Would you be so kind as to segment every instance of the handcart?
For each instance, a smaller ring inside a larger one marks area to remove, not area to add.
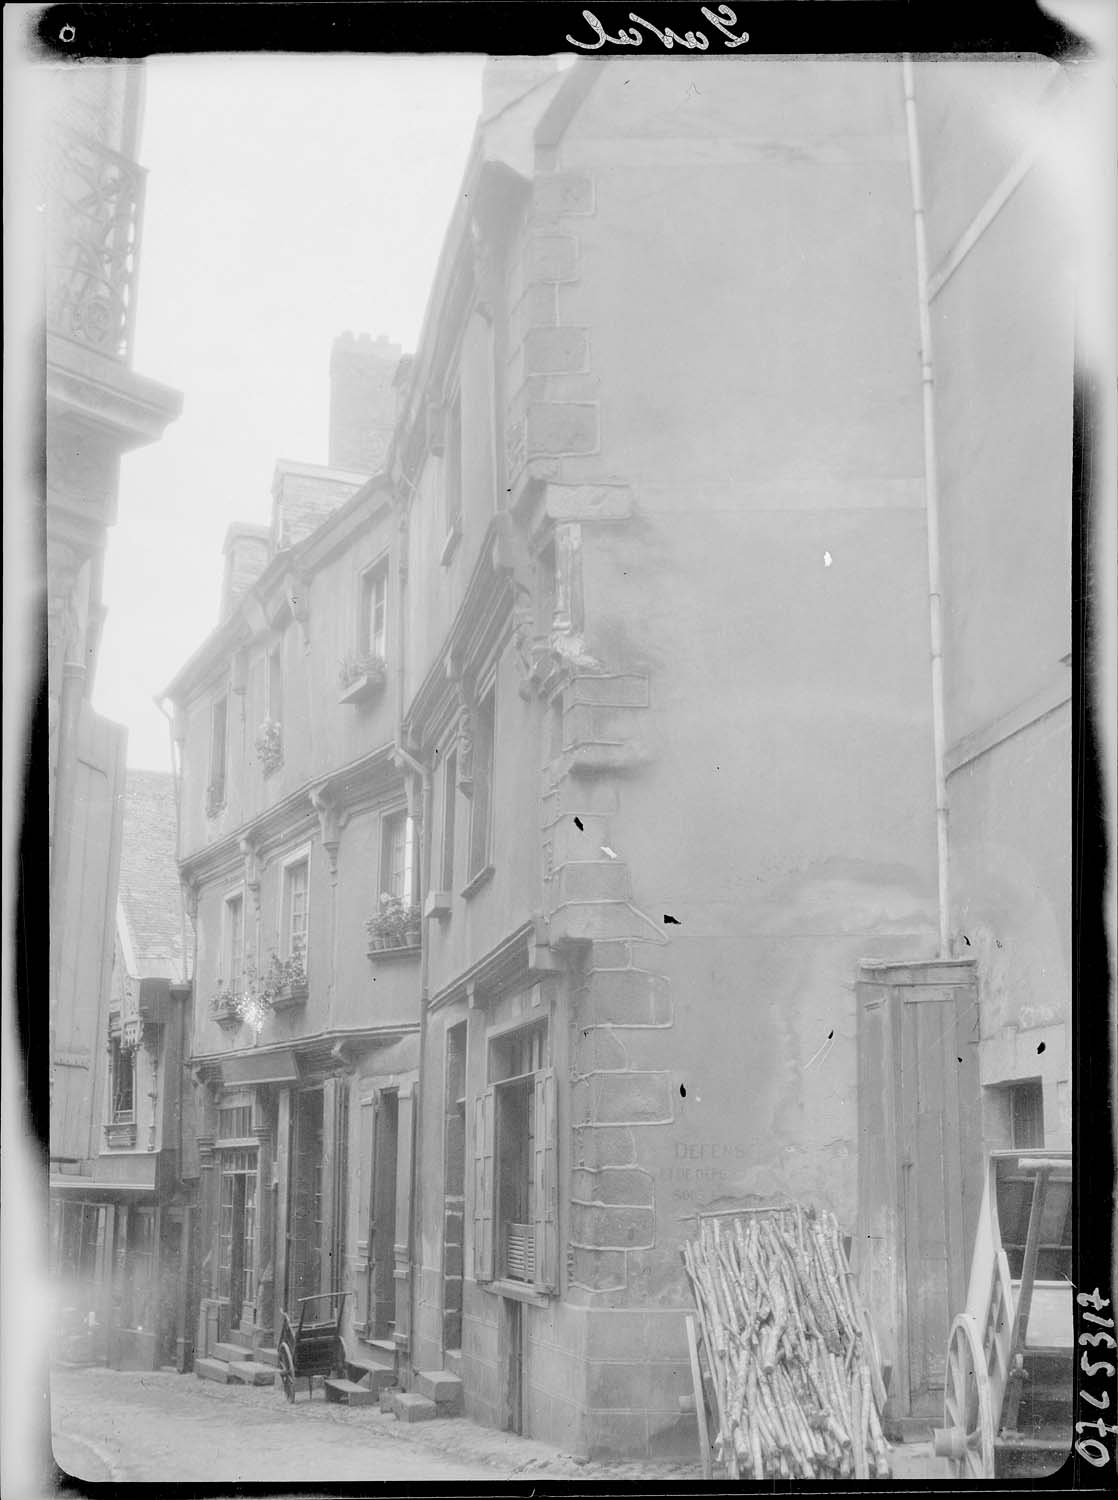
[[[965,1310],[956,1317],[950,1331],[946,1366],[944,1427],[934,1431],[935,1454],[950,1460],[955,1479],[1040,1476],[1057,1471],[1072,1446],[1074,1347],[1071,1227],[1072,1164],[1070,1151],[995,1151],[989,1158]]]
[[[346,1355],[341,1325],[344,1302],[349,1293],[328,1292],[300,1299],[297,1303],[298,1315],[297,1324],[284,1310],[278,1348],[279,1372],[287,1402],[295,1402],[296,1380],[307,1378],[309,1395],[313,1390],[313,1376],[344,1376],[346,1372]],[[316,1305],[327,1304],[329,1317],[316,1318],[311,1314]]]

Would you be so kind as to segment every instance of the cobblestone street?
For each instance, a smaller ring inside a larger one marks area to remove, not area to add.
[[[482,1485],[523,1478],[608,1478],[626,1481],[698,1478],[698,1467],[632,1463],[586,1464],[541,1443],[480,1427],[464,1419],[438,1420],[408,1426],[377,1410],[328,1404],[319,1390],[310,1399],[302,1389],[292,1408],[277,1387],[223,1386],[168,1372],[120,1372],[97,1368],[59,1368],[51,1374],[51,1421],[56,1462],[70,1475],[94,1481],[139,1482],[232,1482],[461,1481]]]

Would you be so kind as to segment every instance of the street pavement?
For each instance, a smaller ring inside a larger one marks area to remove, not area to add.
[[[685,1480],[699,1477],[699,1464],[589,1463],[543,1443],[482,1427],[461,1417],[406,1424],[374,1407],[351,1408],[326,1402],[321,1389],[308,1396],[303,1386],[290,1406],[278,1387],[225,1386],[172,1372],[120,1372],[97,1367],[55,1367],[50,1376],[51,1426],[55,1461],[65,1473],[94,1482],[189,1482],[314,1484],[337,1482],[460,1482],[488,1488],[507,1480],[538,1479]]]
[[[321,1389],[309,1397],[301,1387],[294,1405],[287,1404],[280,1387],[225,1386],[169,1371],[125,1372],[96,1368],[55,1367],[50,1376],[51,1433],[55,1461],[64,1474],[93,1482],[143,1482],[278,1483],[308,1486],[332,1482],[393,1483],[457,1482],[473,1487],[524,1479],[634,1482],[654,1489],[656,1482],[701,1482],[698,1459],[671,1464],[631,1461],[590,1463],[543,1443],[480,1426],[463,1418],[405,1424],[373,1407],[351,1408],[326,1402]],[[946,1477],[943,1461],[934,1459],[927,1443],[892,1450],[893,1476],[898,1481]]]

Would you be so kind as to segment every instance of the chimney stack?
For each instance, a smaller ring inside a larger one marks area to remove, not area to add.
[[[378,471],[386,455],[394,426],[395,410],[394,374],[401,355],[401,348],[380,334],[375,341],[369,335],[347,332],[334,339],[330,365],[331,392],[328,466],[370,475]]]
[[[232,612],[239,598],[250,589],[267,567],[271,556],[270,527],[234,522],[228,528],[224,544],[225,564],[221,598],[220,620],[224,621]]]

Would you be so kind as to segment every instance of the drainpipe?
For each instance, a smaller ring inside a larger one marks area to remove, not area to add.
[[[911,53],[902,55],[908,157],[913,208],[922,391],[924,454],[924,481],[927,536],[933,742],[935,785],[940,958],[950,957],[948,808],[945,763],[945,725],[943,683],[942,579],[941,572],[939,499],[936,440],[934,370],[928,280],[926,225]]]
[[[403,552],[407,538],[406,514],[401,507],[399,530],[401,551],[397,571],[397,696],[393,759],[398,767],[409,769],[421,782],[421,839],[417,885],[421,898],[420,1013],[419,1055],[413,1107],[413,1166],[409,1215],[409,1335],[408,1368],[414,1368],[415,1338],[420,1266],[418,1208],[422,1175],[422,1091],[427,1030],[427,1012],[429,969],[428,923],[422,912],[430,866],[432,791],[433,776],[430,769],[403,747],[405,607],[403,586],[407,575],[407,564]]]
[[[181,766],[176,757],[175,720],[173,715],[168,713],[164,705],[165,699],[155,694],[153,701],[157,709],[168,723],[170,755],[176,812],[176,867],[181,861],[182,825],[181,790]],[[185,903],[183,899],[180,885],[179,903],[180,911],[180,930],[182,949],[181,976],[184,983],[191,978],[187,971],[187,935]]]

